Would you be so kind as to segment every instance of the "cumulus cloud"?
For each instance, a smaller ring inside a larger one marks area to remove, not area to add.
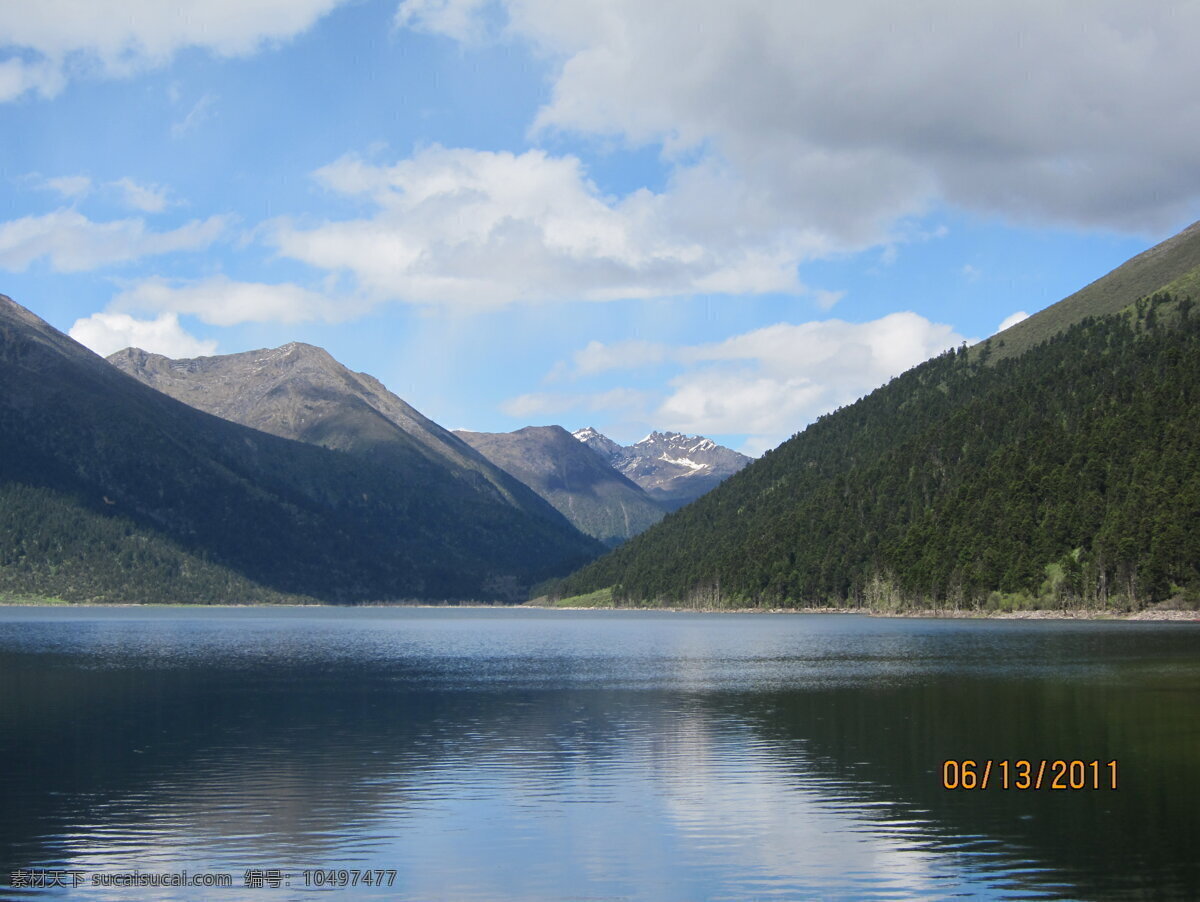
[[[329,271],[353,273],[363,291],[375,297],[422,303],[485,307],[520,301],[603,300],[708,292],[743,293],[804,290],[794,271],[799,258],[819,249],[802,236],[774,232],[769,235],[716,229],[714,210],[701,215],[699,198],[671,189],[661,195],[642,189],[620,198],[602,196],[587,178],[580,159],[531,150],[521,154],[445,148],[434,145],[388,167],[349,155],[315,172],[317,180],[331,191],[368,200],[376,209],[371,217],[306,225],[282,218],[266,225],[261,233],[282,255]]]
[[[1190,37],[1200,31],[1200,4],[1185,2],[1130,4],[1121,0],[1068,0],[1048,6],[1033,0],[920,0],[906,4],[877,0],[833,5],[764,0],[666,0],[651,5],[631,0],[504,0],[507,34],[529,41],[557,65],[550,97],[532,128],[621,137],[634,144],[657,143],[678,163],[677,179],[708,181],[722,189],[717,210],[734,227],[786,226],[842,248],[878,243],[898,217],[916,215],[938,201],[1014,220],[1159,231],[1194,213],[1200,194],[1200,158],[1192,150],[1200,122],[1200,61]],[[471,32],[463,17],[486,17],[476,2],[408,2],[400,21],[456,37]]]
[[[773,446],[822,415],[860,398],[898,374],[967,340],[948,325],[935,323],[913,312],[898,312],[866,323],[850,323],[835,319],[797,324],[782,323],[740,334],[718,342],[672,347],[635,341],[607,345],[594,341],[573,355],[573,375],[580,377],[616,370],[637,368],[648,360],[670,362],[679,369],[665,394],[652,398],[640,392],[630,396],[631,406],[622,410],[627,420],[642,419],[658,428],[713,435],[749,434],[746,446],[754,454]],[[586,409],[622,409],[622,388],[594,393],[526,395],[510,401],[505,411],[517,417],[529,413],[558,413]]]
[[[857,400],[894,376],[966,339],[949,326],[932,322],[914,313],[901,311],[867,323],[850,323],[836,320],[774,325],[714,343],[677,349],[676,356],[689,370],[671,380],[672,392],[659,409],[659,416],[674,429],[690,432],[747,433],[786,436],[826,412]]]
[[[175,358],[188,358],[216,354],[217,341],[196,339],[180,326],[176,313],[165,313],[152,320],[139,320],[127,314],[102,312],[77,320],[68,332],[71,337],[103,357],[127,347],[134,347]]]
[[[233,281],[222,275],[194,281],[173,281],[160,278],[145,279],[114,297],[110,309],[118,311],[126,310],[157,311],[193,315],[210,325],[227,326],[250,322],[293,323],[316,320],[332,322],[348,319],[365,312],[367,306],[361,301],[335,298],[291,283],[274,284]]]
[[[288,40],[306,29],[344,0],[177,0],[167,3],[156,0],[124,0],[120,3],[67,0],[39,0],[35,3],[0,3],[0,45],[21,53],[0,62],[0,101],[11,100],[32,91],[49,98],[62,90],[69,72],[97,70],[109,76],[122,76],[164,64],[183,47],[199,47],[224,56],[247,55],[268,43]]]
[[[125,263],[148,256],[205,248],[217,241],[230,225],[230,217],[212,216],[205,220],[193,220],[176,229],[162,232],[149,231],[142,219],[126,219],[107,222],[94,222],[76,211],[67,209],[39,216],[31,216],[0,223],[0,268],[20,272],[35,261],[45,259],[53,269],[62,272],[86,271],[109,265]]]
[[[1028,318],[1029,314],[1024,311],[1017,311],[1007,317],[1001,322],[996,331],[1001,332]]]

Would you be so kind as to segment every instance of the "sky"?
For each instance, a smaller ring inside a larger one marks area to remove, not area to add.
[[[860,0],[840,4],[777,0],[276,0],[45,0],[0,4],[0,290],[101,355],[132,345],[176,358],[231,353],[301,341],[323,346],[350,369],[369,373],[442,426],[500,433],[529,425],[592,426],[626,444],[654,429],[701,434],[755,456],[932,355],[984,338],[1064,297],[1200,217],[1200,3],[1111,0]]]

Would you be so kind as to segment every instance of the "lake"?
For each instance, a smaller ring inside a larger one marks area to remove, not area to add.
[[[892,619],[839,615],[712,615],[656,612],[367,608],[32,608],[0,607],[0,898],[259,900],[338,898],[437,900],[774,899],[1200,899],[1200,624]],[[119,886],[163,877],[229,886]],[[987,767],[989,788],[944,788],[980,780]]]

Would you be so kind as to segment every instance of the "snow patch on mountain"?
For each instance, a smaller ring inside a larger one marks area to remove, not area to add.
[[[697,463],[687,458],[671,458],[665,451],[658,459],[674,464],[685,466],[693,470],[700,470],[708,468],[705,464]]]
[[[688,436],[680,433],[653,431],[631,446],[621,446],[590,426],[573,432],[574,437],[589,447],[625,476],[672,509],[697,498],[746,465],[751,459],[702,436]]]

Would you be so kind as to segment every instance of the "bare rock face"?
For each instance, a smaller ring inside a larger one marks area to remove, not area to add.
[[[279,347],[226,355],[175,360],[131,347],[109,356],[112,365],[159,391],[200,410],[278,436],[387,461],[421,478],[437,478],[436,470],[522,510],[555,520],[560,517],[523,484],[498,468],[456,436],[416,410],[368,374],[352,372],[320,347],[294,342]]]
[[[703,495],[748,464],[750,458],[701,436],[688,436],[673,432],[653,432],[632,446],[621,446],[590,426],[573,433],[576,439],[586,445],[617,470],[645,490],[647,494],[667,510],[675,510]]]
[[[613,546],[623,542],[662,519],[666,510],[653,501],[644,491],[560,426],[531,426],[509,433],[484,433],[457,431],[458,435],[495,464],[530,487],[551,504],[581,531]]]

